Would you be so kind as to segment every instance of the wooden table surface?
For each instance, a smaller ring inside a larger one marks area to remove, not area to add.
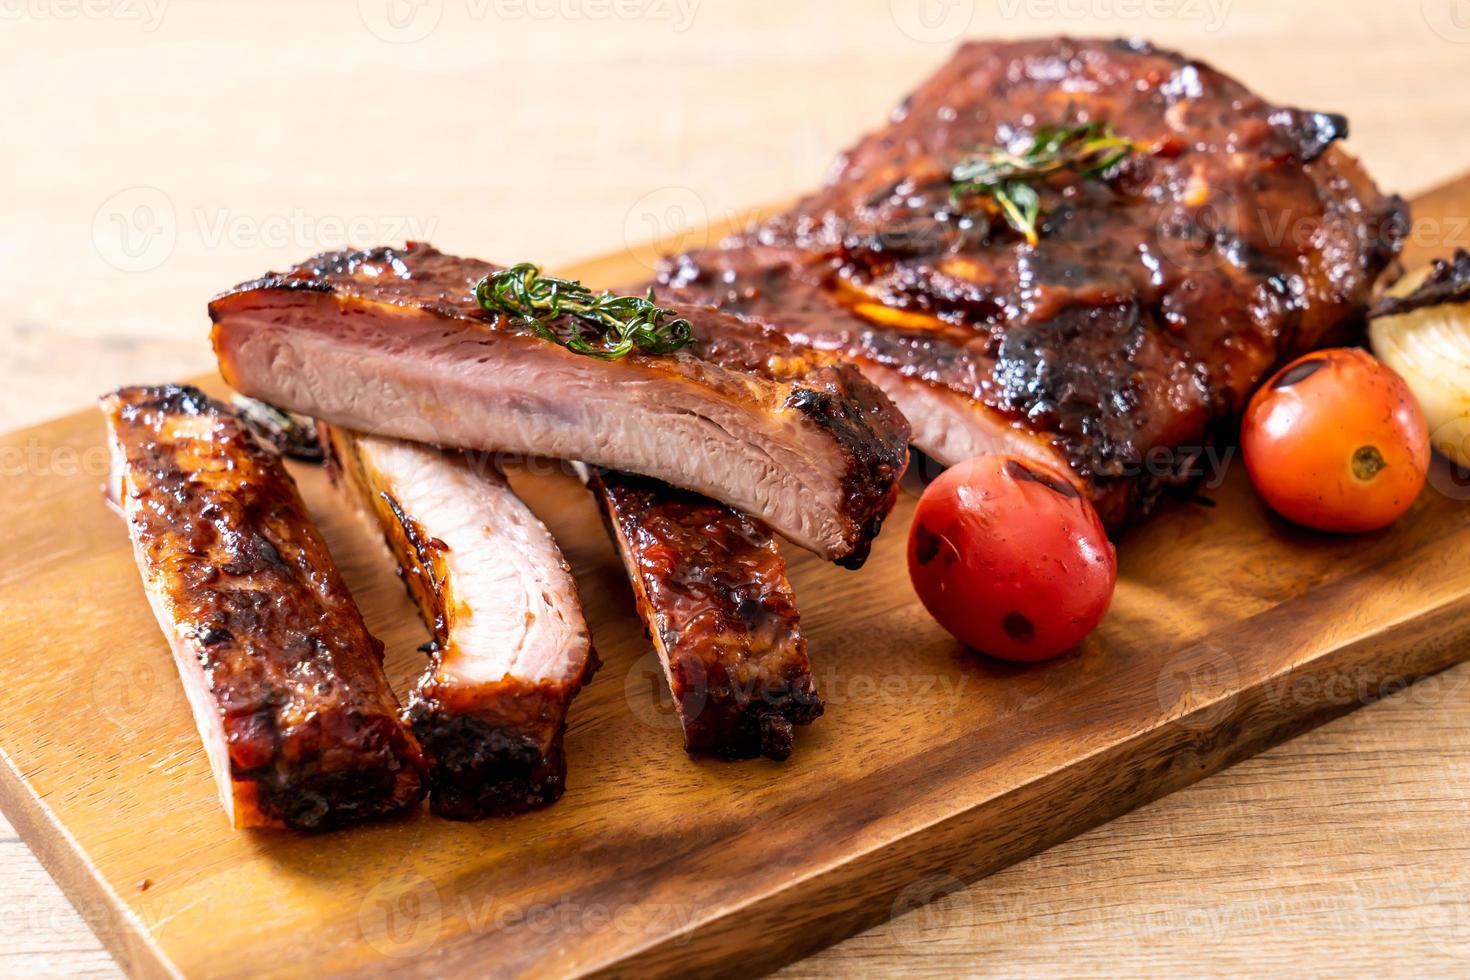
[[[116,383],[171,379],[209,367],[202,302],[218,288],[321,249],[417,236],[485,257],[558,262],[658,239],[696,244],[701,223],[733,217],[816,183],[832,157],[945,57],[958,38],[1063,33],[1147,36],[1217,64],[1277,101],[1348,113],[1353,147],[1383,184],[1409,194],[1470,169],[1470,5],[1463,0],[606,0],[0,0],[0,85],[7,96],[0,170],[0,427],[12,428],[75,408]],[[916,880],[908,907],[940,892],[948,896],[788,968],[791,975],[1227,973],[1470,973],[1470,665],[1430,680],[966,889],[942,878]],[[116,975],[116,967],[9,826],[0,819],[0,973],[17,976]],[[0,467],[61,465],[40,452]]]

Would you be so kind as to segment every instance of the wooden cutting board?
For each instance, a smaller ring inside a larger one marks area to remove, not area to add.
[[[1470,655],[1470,486],[1436,458],[1430,487],[1397,527],[1345,539],[1303,532],[1271,517],[1254,497],[1239,464],[1199,503],[1173,503],[1121,544],[1121,579],[1111,615],[1074,656],[1033,668],[1009,667],[962,651],[919,607],[905,573],[904,544],[917,486],[910,483],[867,568],[852,574],[787,548],[826,715],[800,735],[791,761],[730,764],[686,758],[672,709],[621,570],[586,493],[555,463],[530,464],[512,479],[560,540],[575,570],[604,669],[575,703],[567,742],[571,789],[554,808],[513,819],[458,825],[420,814],[326,836],[228,830],[169,655],[138,582],[124,528],[99,495],[107,463],[100,415],[90,410],[1,438],[0,561],[0,806],[131,975],[345,975],[394,970],[407,974],[677,974],[706,966],[731,975],[775,966],[920,904]],[[402,693],[422,666],[416,647],[426,638],[381,546],[315,469],[294,471],[372,630],[388,644],[390,675]],[[1419,201],[1410,264],[1465,243],[1470,177]],[[644,271],[636,256],[618,256],[570,270],[597,284],[632,281]]]

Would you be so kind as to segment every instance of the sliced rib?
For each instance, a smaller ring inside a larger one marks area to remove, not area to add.
[[[678,353],[607,362],[574,354],[514,319],[484,313],[474,301],[473,285],[497,267],[412,243],[408,248],[332,253],[230,291],[210,303],[215,348],[224,377],[247,395],[351,429],[442,445],[569,458],[644,473],[720,500],[761,518],[795,543],[850,566],[860,565],[891,504],[906,457],[908,425],[886,397],[854,368],[826,355],[796,347],[773,331],[706,308],[680,310],[693,324],[694,342]]]
[[[278,456],[257,443],[235,414],[191,387],[123,388],[100,401],[110,432],[113,463],[112,490],[126,519],[148,598],[168,639],[227,813],[234,827],[286,826],[303,829],[326,829],[404,809],[422,800],[425,763],[419,745],[398,719],[399,706],[381,669],[382,646],[369,632]]]
[[[629,574],[637,606],[665,670],[688,750],[737,760],[761,755],[780,760],[792,751],[793,726],[809,724],[824,710],[812,679],[795,602],[776,543],[765,525],[708,499],[647,478],[604,470],[591,472],[588,480]]]
[[[411,695],[406,715],[431,761],[431,806],[437,815],[464,820],[517,812],[550,803],[562,796],[566,774],[563,740],[569,703],[597,666],[572,572],[547,529],[518,498],[491,458],[320,426],[335,478],[380,529],[398,562],[404,580],[434,638],[430,665]]]

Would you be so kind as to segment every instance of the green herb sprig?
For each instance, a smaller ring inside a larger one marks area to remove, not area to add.
[[[484,311],[517,317],[537,334],[578,354],[605,360],[619,360],[636,351],[647,354],[669,354],[686,346],[692,341],[691,323],[672,310],[657,306],[651,288],[646,297],[617,296],[609,292],[594,293],[577,281],[543,275],[539,267],[530,263],[521,263],[482,278],[475,287],[475,298]],[[573,329],[563,334],[552,330],[551,323],[561,317],[571,317],[592,331]]]
[[[1049,125],[1038,127],[1025,148],[1015,151],[1002,147],[982,148],[955,165],[951,172],[951,197],[958,202],[973,196],[991,197],[1009,225],[1034,245],[1039,239],[1037,227],[1041,214],[1040,197],[1034,185],[1064,171],[1072,172],[1080,178],[1103,176],[1139,147],[1138,143],[1115,134],[1110,123],[1095,122],[1073,126]]]

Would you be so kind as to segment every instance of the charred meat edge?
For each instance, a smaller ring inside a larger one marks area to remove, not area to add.
[[[231,411],[190,386],[126,387],[100,400],[110,434],[113,469],[110,491],[126,520],[148,599],[169,642],[231,826],[329,829],[406,809],[420,802],[426,789],[425,764],[418,742],[399,720],[399,705],[382,670],[382,646],[369,632],[278,455],[260,445]]]
[[[320,432],[334,480],[382,533],[398,563],[404,583],[435,638],[427,647],[431,663],[414,688],[405,715],[430,758],[432,810],[439,816],[463,821],[510,814],[550,804],[562,796],[566,782],[564,735],[569,703],[598,665],[571,572],[551,534],[516,495],[492,458],[359,434],[322,423]]]
[[[1470,303],[1470,253],[1459,247],[1449,259],[1435,258],[1421,281],[1406,295],[1399,296],[1387,295],[1381,299],[1370,314],[1371,319],[1402,315],[1438,305]]]
[[[709,303],[850,359],[881,385],[915,425],[915,445],[943,462],[992,446],[1072,468],[1113,531],[1148,513],[1163,490],[1186,490],[1201,478],[1204,447],[1229,438],[1251,391],[1281,363],[1310,349],[1359,337],[1374,283],[1397,254],[1409,220],[1403,199],[1381,193],[1357,161],[1336,145],[1349,130],[1343,116],[1272,105],[1208,65],[1139,41],[1045,38],[968,44],[894,109],[886,125],[841,154],[825,186],[787,211],[718,247],[669,260],[656,283],[662,302]],[[1112,171],[1092,179],[1037,182],[1042,201],[1040,240],[1030,245],[978,201],[955,201],[950,168],[981,146],[1016,145],[1040,125],[1106,122],[1139,148]]]
[[[795,601],[776,542],[764,524],[708,499],[647,478],[603,470],[591,470],[587,479],[630,578],[637,605],[665,671],[689,752],[710,754],[732,760],[763,756],[783,761],[793,749],[794,726],[812,723],[823,711],[811,674]]]
[[[710,496],[759,517],[795,543],[851,567],[860,565],[892,504],[906,458],[908,425],[885,395],[850,364],[795,345],[774,331],[701,306],[678,311],[693,323],[693,343],[663,357],[634,354],[614,363],[578,356],[514,318],[483,312],[473,297],[474,284],[497,267],[413,243],[405,248],[324,254],[282,274],[243,284],[210,303],[215,348],[224,377],[248,396],[358,431],[476,450],[500,450],[573,459],[645,473]],[[550,325],[554,332],[581,328],[565,318]]]

